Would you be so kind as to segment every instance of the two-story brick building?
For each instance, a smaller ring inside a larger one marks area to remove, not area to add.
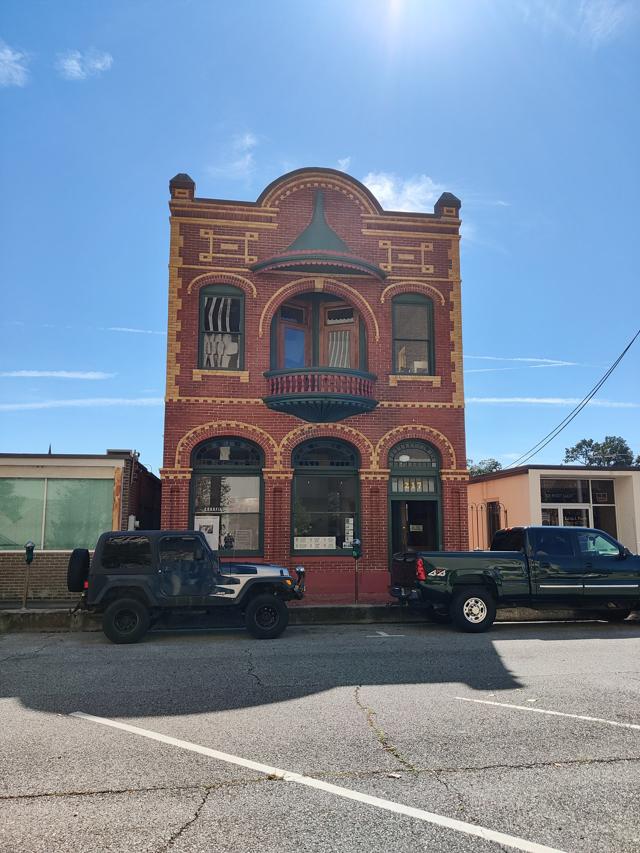
[[[183,173],[170,180],[171,229],[167,374],[162,509],[163,527],[203,529],[224,557],[307,565],[309,600],[349,600],[353,593],[352,538],[362,540],[360,589],[362,601],[384,598],[390,552],[408,547],[465,549],[468,542],[459,257],[460,200],[444,192],[430,214],[386,212],[365,185],[333,169],[307,168],[288,173],[271,183],[254,203],[197,198],[193,180]]]

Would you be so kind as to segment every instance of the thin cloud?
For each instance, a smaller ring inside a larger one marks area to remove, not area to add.
[[[109,70],[113,63],[113,56],[109,53],[92,49],[84,53],[78,50],[73,49],[58,54],[55,65],[58,74],[64,79],[72,81],[81,81],[93,76],[97,76]]]
[[[473,404],[535,405],[548,406],[563,406],[576,405],[582,402],[581,398],[541,397],[466,397],[466,403]],[[640,403],[599,400],[591,399],[587,405],[596,407],[620,409],[633,409],[640,408]]]
[[[14,49],[0,38],[0,87],[10,87],[12,86],[23,87],[27,84],[29,76],[28,66],[29,58],[25,52]]]
[[[48,400],[33,402],[0,403],[0,411],[20,411],[67,408],[90,408],[113,407],[151,407],[163,405],[165,400],[161,397],[144,397],[142,398],[93,398],[58,400]]]
[[[582,42],[596,48],[614,40],[638,17],[638,6],[629,0],[582,0],[578,2],[560,3],[549,0],[526,0],[518,5],[526,21],[546,32],[560,32],[566,37]]]
[[[439,184],[430,177],[423,174],[405,179],[393,173],[383,172],[369,172],[363,179],[363,183],[367,186],[385,209],[406,212],[433,212],[434,204],[445,189],[443,185]]]
[[[211,166],[207,169],[212,176],[223,176],[234,179],[248,179],[255,170],[255,150],[258,145],[258,139],[251,131],[235,135],[231,140],[226,158],[218,165]]]
[[[166,333],[162,331],[153,330],[136,328],[128,327],[107,327],[105,331],[124,333],[140,334],[157,335],[165,335]]]
[[[349,170],[351,163],[351,156],[347,156],[337,160],[339,170],[343,171],[345,172]]]
[[[24,370],[4,371],[0,372],[0,377],[11,378],[54,378],[67,379],[90,380],[100,380],[109,379],[114,377],[118,374],[95,371],[76,371],[54,370],[36,370],[22,369]]]
[[[471,359],[495,362],[504,362],[517,364],[514,366],[509,366],[478,368],[465,368],[465,374],[477,373],[500,372],[527,369],[531,369],[584,366],[576,362],[555,359],[531,357],[507,357],[485,356],[466,356],[465,354],[464,359]]]

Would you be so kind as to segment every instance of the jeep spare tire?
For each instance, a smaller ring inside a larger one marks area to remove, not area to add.
[[[77,548],[72,551],[69,560],[67,574],[67,587],[70,592],[79,592],[83,591],[85,582],[88,578],[90,561],[89,550],[81,548]]]
[[[252,599],[247,606],[245,613],[245,624],[248,631],[255,637],[259,639],[271,639],[279,637],[287,627],[289,620],[288,610],[283,601],[270,594],[261,594]]]

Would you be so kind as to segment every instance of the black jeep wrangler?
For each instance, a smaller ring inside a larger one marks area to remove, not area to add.
[[[297,578],[293,580],[287,568],[271,564],[221,563],[200,531],[143,531],[113,532],[101,534],[91,559],[88,549],[75,549],[70,556],[66,585],[71,592],[83,592],[79,607],[93,612],[102,613],[104,634],[114,643],[133,643],[139,641],[160,616],[177,610],[213,613],[222,608],[233,608],[242,613],[246,627],[253,636],[262,639],[276,638],[282,634],[288,623],[287,601],[304,597],[304,567],[296,567]]]

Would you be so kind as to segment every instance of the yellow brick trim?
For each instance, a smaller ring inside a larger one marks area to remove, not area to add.
[[[165,398],[165,402],[173,403],[178,402],[192,403],[223,404],[233,405],[240,404],[262,404],[263,400],[260,398],[222,397],[204,396],[200,397],[196,396],[175,396]]]
[[[248,289],[252,294],[254,298],[257,298],[257,290],[254,284],[248,279],[235,273],[231,273],[224,276],[228,283],[239,285],[243,290]],[[196,277],[189,284],[187,288],[187,293],[191,294],[195,285],[204,286],[208,283],[206,280],[221,273],[212,270]],[[212,281],[211,284],[222,283]]]
[[[248,383],[250,376],[249,371],[229,370],[203,369],[194,369],[192,372],[192,380],[198,382],[207,377],[226,377],[239,379],[240,383]]]
[[[389,374],[389,386],[397,388],[398,382],[405,382],[407,381],[429,383],[434,387],[441,387],[442,376],[410,374]]]
[[[424,408],[438,409],[453,408],[463,408],[463,404],[448,402],[425,402],[403,401],[380,401],[377,407],[394,408],[409,408],[413,409]]]
[[[303,175],[291,178],[278,183],[268,194],[264,199],[265,205],[270,204],[277,207],[291,195],[299,190],[308,189],[320,189],[337,190],[358,204],[362,213],[379,214],[370,198],[352,182],[337,176],[330,176],[322,172],[308,172]]]
[[[295,446],[305,439],[308,434],[321,428],[324,438],[342,438],[354,442],[360,451],[361,446],[365,445],[373,461],[375,452],[373,444],[363,433],[342,423],[327,423],[321,424],[309,423],[292,430],[284,436],[279,445],[277,460],[278,466],[282,465],[283,453],[288,445]],[[362,441],[362,445],[357,444]]]
[[[264,480],[292,480],[293,476],[293,469],[275,468],[263,468],[262,472]]]
[[[310,290],[321,290],[330,284],[350,294],[356,306],[364,313],[368,314],[375,333],[375,341],[379,342],[379,326],[375,315],[370,305],[364,298],[361,293],[354,288],[336,279],[330,278],[304,277],[281,286],[268,300],[259,319],[259,337],[263,338],[265,320],[272,308],[285,300],[288,292],[294,289],[303,282],[308,285]],[[322,280],[322,288],[317,284]]]
[[[380,237],[393,236],[403,236],[421,238],[427,237],[436,240],[461,240],[460,235],[446,232],[432,232],[427,230],[423,231],[395,230],[383,229],[383,230],[363,228],[360,232],[366,236]],[[447,222],[445,227],[451,228],[453,223]],[[435,223],[429,223],[429,228],[433,228]]]
[[[191,429],[181,437],[176,447],[175,456],[175,468],[180,468],[180,456],[186,443],[193,438],[204,440],[212,435],[216,436],[222,434],[221,431],[240,437],[246,437],[255,441],[264,449],[269,447],[276,458],[276,465],[278,465],[277,455],[279,450],[277,442],[264,430],[252,424],[231,420],[214,420],[199,425]]]
[[[372,468],[370,469],[360,469],[359,472],[361,480],[368,481],[388,481],[390,473],[389,469],[384,469]]]
[[[440,291],[423,281],[415,281],[412,279],[403,278],[399,281],[396,281],[385,287],[380,297],[380,302],[384,304],[387,293],[395,288],[404,287],[410,287],[414,289],[413,292],[427,291],[436,297],[444,307],[445,303],[445,297]]]
[[[276,222],[265,222],[258,220],[237,220],[202,217],[180,216],[173,213],[171,220],[182,223],[193,223],[199,225],[213,225],[235,229],[242,228],[276,230],[278,226]]]

